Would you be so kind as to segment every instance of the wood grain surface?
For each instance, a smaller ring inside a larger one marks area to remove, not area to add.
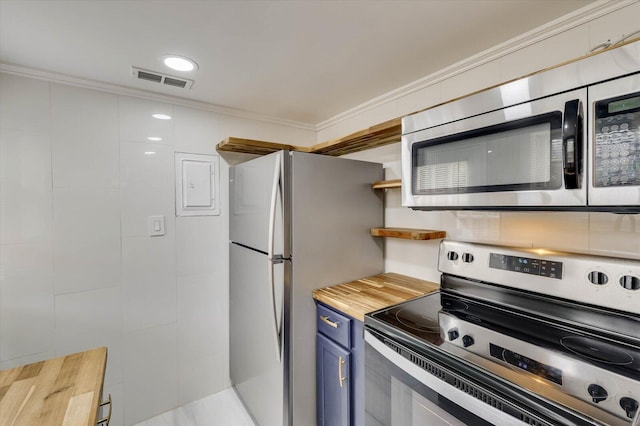
[[[91,350],[51,359],[6,370],[0,371],[0,426],[72,425],[87,426],[96,424],[106,365],[107,347],[102,347]]]
[[[421,229],[401,228],[371,228],[371,236],[388,237],[416,240],[428,240],[446,238],[446,231]]]
[[[439,290],[439,284],[395,273],[390,272],[374,276],[363,278],[355,281],[318,289],[313,291],[313,298],[363,322],[365,314],[397,304]]]
[[[373,189],[386,189],[401,188],[402,184],[401,179],[392,179],[394,180],[390,180],[378,181],[373,183],[372,186]]]
[[[401,118],[394,119],[381,123],[343,137],[316,144],[310,147],[297,146],[265,141],[229,137],[220,142],[216,147],[218,151],[256,154],[263,155],[284,149],[335,156],[339,156],[398,142],[401,140]]]

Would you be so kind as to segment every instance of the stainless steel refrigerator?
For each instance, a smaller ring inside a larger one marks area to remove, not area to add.
[[[283,425],[310,426],[316,424],[315,391],[315,309],[311,290],[380,273],[383,269],[383,242],[370,235],[370,228],[383,225],[383,196],[371,188],[371,182],[383,179],[383,170],[380,164],[298,152],[281,151],[231,167],[230,175],[230,377],[235,390],[254,419],[260,426]]]

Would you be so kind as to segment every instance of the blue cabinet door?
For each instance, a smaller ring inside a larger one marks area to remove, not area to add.
[[[316,350],[317,362],[317,408],[318,426],[350,426],[350,411],[351,398],[350,391],[351,385],[350,381],[351,359],[350,351],[343,348],[324,336],[318,333]]]

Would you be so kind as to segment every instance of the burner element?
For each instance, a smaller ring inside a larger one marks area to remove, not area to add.
[[[568,336],[561,339],[561,344],[567,349],[580,357],[608,364],[617,365],[627,365],[632,364],[634,359],[632,355],[623,349],[593,338],[582,336]]]
[[[418,314],[409,310],[402,309],[397,311],[395,315],[398,322],[404,326],[417,331],[428,333],[439,333],[439,328],[437,320],[424,315]]]

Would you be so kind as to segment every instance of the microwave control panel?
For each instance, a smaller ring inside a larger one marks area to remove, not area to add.
[[[606,187],[636,185],[640,185],[640,92],[595,102],[594,157],[594,187]]]

